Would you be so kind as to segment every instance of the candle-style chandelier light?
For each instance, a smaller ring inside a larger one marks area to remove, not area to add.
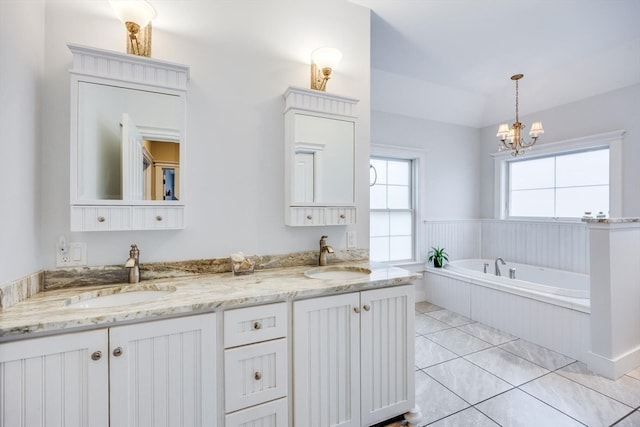
[[[525,75],[521,74],[516,74],[510,77],[516,84],[516,100],[515,104],[516,114],[515,121],[511,127],[507,124],[503,124],[499,125],[497,136],[502,141],[499,144],[499,151],[506,150],[511,150],[513,156],[523,155],[525,153],[525,149],[534,145],[537,141],[540,134],[545,133],[541,122],[533,122],[529,134],[532,138],[529,142],[525,142],[521,136],[521,131],[524,129],[525,125],[519,122],[518,89],[518,81]]]

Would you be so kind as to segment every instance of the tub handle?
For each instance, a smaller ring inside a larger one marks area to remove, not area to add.
[[[486,275],[489,265],[489,263],[484,263],[484,272]]]
[[[509,271],[509,278],[512,279],[516,279],[516,269],[514,268],[510,268]]]

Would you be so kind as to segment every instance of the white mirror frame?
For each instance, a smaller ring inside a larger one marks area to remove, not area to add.
[[[70,177],[71,231],[105,231],[128,230],[170,229],[181,229],[185,227],[185,191],[186,107],[187,83],[189,79],[189,67],[183,65],[68,43],[67,45],[73,56],[73,63],[70,72]],[[144,136],[156,136],[165,141],[180,141],[180,201],[139,200],[79,200],[78,195],[78,82],[88,82],[135,90],[151,91],[176,96],[181,99],[183,107],[180,130],[146,128]]]
[[[300,147],[301,141],[295,141],[295,115],[299,114],[353,122],[354,126],[353,148],[355,157],[355,136],[357,132],[357,108],[358,100],[314,90],[293,87],[289,87],[284,94],[285,105],[284,109],[285,135],[285,224],[289,226],[312,226],[343,225],[356,224],[356,205],[354,200],[350,203],[297,203],[294,198],[295,192],[295,153]],[[355,164],[352,164],[352,185],[354,190],[353,194],[355,199]],[[316,191],[320,191],[318,187],[319,183],[314,183]]]

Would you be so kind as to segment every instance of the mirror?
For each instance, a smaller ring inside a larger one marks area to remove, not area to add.
[[[296,114],[294,120],[294,162],[293,175],[294,184],[293,204],[352,204],[354,200],[353,194],[354,170],[354,121],[349,121],[302,114]]]
[[[77,130],[77,200],[82,203],[95,200],[150,201],[180,201],[180,146],[184,114],[183,98],[178,95],[136,89],[86,81],[78,81]]]

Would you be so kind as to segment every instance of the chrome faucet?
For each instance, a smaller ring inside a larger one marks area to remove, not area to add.
[[[329,236],[323,235],[320,240],[319,265],[322,266],[326,266],[327,264],[327,253],[332,254],[334,253],[333,247],[326,245],[326,240]]]
[[[495,275],[497,276],[501,276],[501,272],[498,265],[498,261],[499,261],[503,264],[501,265],[506,265],[505,261],[501,258],[497,258],[495,261]]]
[[[129,279],[129,283],[137,283],[140,281],[139,258],[139,250],[136,244],[132,244],[129,254],[129,257],[125,263],[125,268],[129,269],[128,273]]]

